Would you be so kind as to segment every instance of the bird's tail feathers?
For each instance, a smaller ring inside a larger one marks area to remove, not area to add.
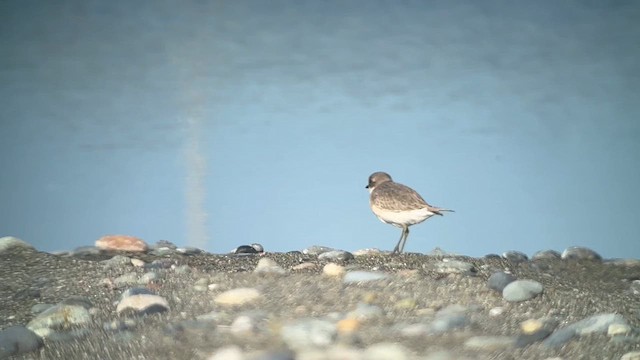
[[[455,212],[454,210],[441,208],[435,207],[431,207],[430,205],[429,210],[430,211],[438,215],[443,216],[442,212]]]

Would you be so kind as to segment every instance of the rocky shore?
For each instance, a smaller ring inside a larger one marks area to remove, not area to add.
[[[297,359],[415,359],[444,360],[475,359],[640,359],[640,259],[606,260],[587,248],[570,248],[561,253],[543,250],[530,258],[517,251],[477,258],[440,254],[405,254],[393,256],[373,249],[350,252],[316,246],[289,253],[268,253],[212,254],[193,248],[180,248],[168,242],[120,249],[102,243],[59,254],[42,253],[18,238],[0,237],[0,359],[185,359],[274,360]]]

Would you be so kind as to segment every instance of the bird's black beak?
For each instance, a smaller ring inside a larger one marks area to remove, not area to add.
[[[364,187],[368,189],[369,187],[369,186],[368,184],[367,186]]]

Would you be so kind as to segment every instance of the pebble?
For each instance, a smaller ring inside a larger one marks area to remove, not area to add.
[[[607,333],[608,336],[625,336],[631,333],[632,329],[630,326],[625,323],[613,323],[608,326]]]
[[[43,338],[54,338],[58,335],[63,336],[68,333],[72,338],[81,333],[75,333],[72,331],[65,332],[64,330],[76,327],[86,326],[91,322],[92,318],[89,312],[85,307],[77,305],[70,305],[58,304],[40,313],[27,324],[27,328]]]
[[[561,254],[558,252],[554,250],[542,250],[537,252],[532,256],[532,260],[554,260],[561,259]]]
[[[352,283],[361,283],[374,281],[388,279],[389,275],[381,272],[359,271],[348,271],[343,278],[343,282],[347,284]]]
[[[131,264],[136,267],[143,267],[145,264],[146,263],[142,260],[134,258],[133,258],[131,259],[130,260]]]
[[[562,345],[577,336],[599,332],[603,333],[607,331],[612,324],[621,324],[628,325],[623,315],[612,313],[594,315],[574,323],[555,331],[547,338],[542,343],[548,347],[557,347]]]
[[[473,264],[467,262],[456,260],[447,259],[443,259],[442,261],[435,263],[435,270],[440,273],[450,273],[471,274],[475,274],[477,271]]]
[[[214,302],[220,305],[229,306],[240,306],[248,304],[254,303],[261,299],[262,295],[260,291],[254,288],[238,288],[229,290],[217,295],[214,299]]]
[[[113,283],[116,288],[123,288],[129,286],[138,284],[138,277],[136,273],[134,272],[129,272],[131,273],[124,274],[120,276],[113,279]]]
[[[269,258],[261,258],[258,262],[257,266],[254,270],[254,273],[273,274],[286,274],[287,271],[276,262]]]
[[[525,347],[529,345],[542,340],[549,336],[554,330],[558,323],[556,320],[548,318],[546,319],[529,319],[520,324],[522,333],[517,337],[516,344],[517,347]]]
[[[120,268],[131,264],[131,260],[129,257],[121,255],[116,255],[110,259],[102,261],[101,262],[106,269],[113,268]]]
[[[376,248],[367,248],[363,249],[360,249],[353,252],[354,257],[355,256],[374,256],[381,255],[382,251]]]
[[[302,254],[308,255],[317,256],[323,253],[335,250],[335,249],[328,247],[315,245],[308,248],[302,250]]]
[[[264,253],[264,249],[262,245],[257,243],[253,243],[250,245],[243,245],[239,246],[231,251],[232,254],[260,254]]]
[[[292,270],[298,271],[303,270],[308,270],[313,269],[317,267],[317,264],[310,262],[304,262],[302,263],[301,263],[292,267]]]
[[[146,243],[141,239],[136,237],[125,235],[106,235],[95,241],[95,245],[97,248],[105,250],[124,251],[139,252],[143,252],[147,251],[148,247]]]
[[[238,337],[250,336],[254,336],[258,331],[258,326],[256,321],[253,317],[246,315],[241,315],[236,318],[232,323],[229,330],[233,334]]]
[[[506,301],[513,302],[519,302],[529,300],[535,297],[540,294],[543,290],[543,286],[539,282],[532,280],[517,280],[510,283],[504,288],[502,293],[503,297]]]
[[[489,278],[487,282],[487,286],[491,289],[496,291],[502,293],[505,287],[510,283],[518,279],[513,275],[513,274],[501,271],[492,274]]]
[[[528,257],[525,253],[517,251],[511,251],[503,252],[502,257],[512,262],[517,263],[524,262],[528,261]]]
[[[632,351],[634,352],[629,352],[624,354],[621,358],[620,360],[640,360],[640,351]]]
[[[334,250],[330,251],[324,252],[318,255],[318,259],[320,260],[331,261],[346,261],[354,259],[354,255],[349,252],[341,250]]]
[[[494,351],[503,349],[511,347],[515,345],[516,341],[515,337],[507,336],[473,336],[465,341],[464,344],[465,347],[475,350]]]
[[[348,313],[347,316],[350,318],[356,319],[360,321],[366,321],[375,319],[380,318],[384,316],[384,312],[382,308],[378,306],[364,303],[359,303],[354,310]]]
[[[603,259],[599,254],[592,250],[588,248],[582,247],[569,247],[562,252],[561,258],[567,260],[597,260],[599,261]]]
[[[160,279],[160,275],[156,272],[152,271],[151,272],[147,272],[142,275],[137,281],[137,283],[141,285],[145,285],[158,280]]]
[[[166,299],[158,295],[146,294],[138,294],[124,297],[118,304],[116,310],[117,313],[121,313],[125,311],[132,311],[138,315],[145,315],[163,312],[170,310],[169,304]]]
[[[35,332],[21,325],[16,325],[0,330],[0,358],[7,358],[14,355],[18,355],[34,351],[43,346],[43,341]],[[0,244],[0,252],[3,251]]]
[[[364,351],[363,358],[370,360],[387,360],[391,359],[398,360],[404,360],[409,359],[409,353],[408,349],[401,345],[396,343],[392,343],[382,342],[383,343],[374,344],[370,346]]]
[[[343,266],[335,263],[327,263],[323,268],[323,274],[329,276],[335,277],[339,277],[344,275],[347,269]]]
[[[325,347],[331,344],[336,340],[337,334],[337,328],[333,323],[325,320],[315,319],[302,319],[290,324],[284,325],[281,330],[281,336],[284,341],[290,348],[295,350],[300,349],[305,349],[311,346],[316,347]]]
[[[174,250],[178,253],[189,256],[203,253],[204,251],[198,248],[194,247],[178,247]]]
[[[0,237],[0,253],[2,253],[14,247],[19,247],[27,249],[34,249],[34,247],[28,243],[18,238],[10,236]]]
[[[206,358],[208,360],[242,360],[246,359],[241,349],[235,345],[219,348],[215,353]]]

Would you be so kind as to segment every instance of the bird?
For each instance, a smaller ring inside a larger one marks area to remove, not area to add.
[[[390,175],[384,172],[375,172],[369,176],[367,188],[370,194],[370,206],[374,214],[383,222],[401,228],[402,230],[401,236],[392,253],[393,254],[399,254],[403,252],[406,241],[409,234],[409,227],[422,222],[435,215],[443,216],[443,212],[454,212],[453,210],[433,206],[427,203],[416,191],[409,187],[393,181]]]

